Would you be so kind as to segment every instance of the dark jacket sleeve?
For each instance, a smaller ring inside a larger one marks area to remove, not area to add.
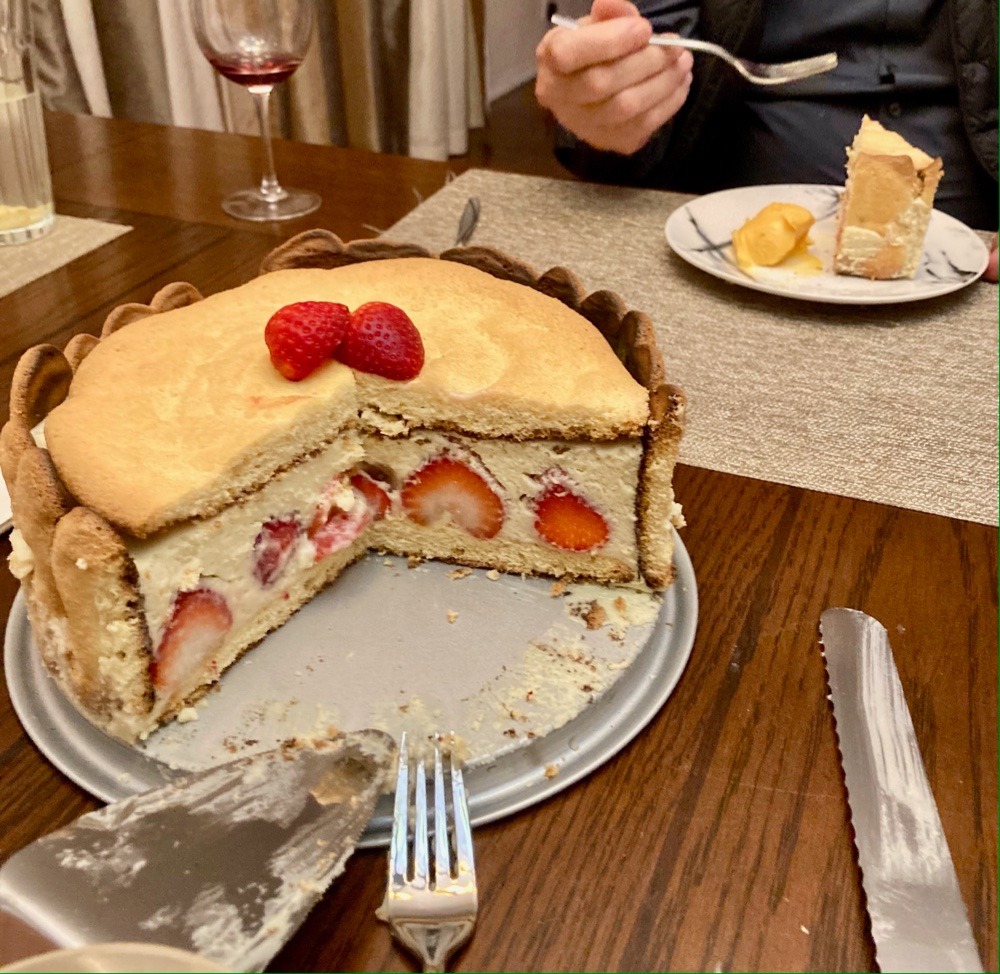
[[[950,7],[953,50],[955,54],[959,96],[964,125],[975,154],[986,171],[996,180],[998,175],[998,118],[997,95],[998,73],[997,7],[996,0],[953,0]]]

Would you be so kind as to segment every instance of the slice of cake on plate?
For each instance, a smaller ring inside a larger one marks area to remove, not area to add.
[[[10,420],[0,435],[0,463],[12,495],[15,527],[11,568],[22,580],[35,639],[46,666],[86,718],[126,741],[146,734],[196,699],[228,666],[369,549],[522,573],[664,587],[672,581],[673,526],[683,522],[670,485],[684,418],[684,394],[666,382],[649,319],[607,291],[586,295],[572,274],[558,268],[540,276],[526,266],[485,248],[465,248],[433,257],[416,248],[371,241],[345,246],[331,234],[316,230],[287,243],[266,259],[262,275],[242,286],[203,299],[189,284],[166,287],[149,306],[128,305],[111,314],[100,340],[80,335],[63,351],[44,345],[25,352],[13,381]],[[263,336],[269,319],[303,313],[301,302],[353,310],[377,301],[403,311],[419,336],[420,361],[404,379],[371,373],[362,359],[328,360],[297,382],[275,369]]]
[[[911,145],[901,136],[865,115],[858,133],[848,151],[847,178],[839,209],[834,266],[837,273],[877,279],[912,278],[919,264],[937,187],[943,173],[942,161]]]

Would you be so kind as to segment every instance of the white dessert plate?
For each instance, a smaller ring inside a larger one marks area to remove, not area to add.
[[[564,595],[553,596],[551,580],[465,570],[432,561],[410,569],[405,560],[369,554],[230,669],[217,688],[195,707],[196,720],[164,726],[139,747],[130,747],[102,733],[77,713],[45,671],[33,646],[23,594],[15,599],[6,631],[5,668],[11,701],[26,731],[50,761],[76,783],[104,801],[112,801],[162,784],[181,773],[275,746],[286,739],[371,727],[420,735],[439,730],[456,732],[466,743],[471,820],[477,825],[506,816],[559,792],[610,759],[651,721],[671,694],[689,659],[697,621],[697,590],[691,561],[679,539],[675,553],[676,581],[662,597],[571,584]],[[385,796],[360,844],[386,845],[391,827],[391,804]],[[589,629],[579,609],[598,604],[591,626],[605,613],[610,624]]]
[[[694,266],[719,278],[750,289],[796,299],[838,304],[867,305],[901,303],[945,295],[969,285],[981,276],[988,262],[988,249],[978,235],[960,221],[937,210],[932,211],[921,261],[913,280],[875,281],[833,273],[836,221],[841,187],[803,184],[787,184],[743,187],[709,194],[695,199],[673,211],[665,226],[666,240],[677,255]],[[820,259],[823,269],[811,272],[801,266],[756,267],[746,272],[737,265],[731,242],[732,232],[772,202],[794,203],[809,209],[816,221],[810,232],[809,252]]]

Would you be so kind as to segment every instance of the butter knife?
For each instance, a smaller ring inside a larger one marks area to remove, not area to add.
[[[839,748],[845,775],[848,801],[878,963],[882,972],[982,972],[981,964],[936,805],[928,782],[885,627],[865,613],[845,608],[831,608],[822,613],[820,629]]]

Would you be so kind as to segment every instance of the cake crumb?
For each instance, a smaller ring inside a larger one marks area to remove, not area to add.
[[[416,568],[422,564],[424,560],[421,556],[415,555],[409,555],[407,558],[407,566],[410,570]]]
[[[457,620],[459,613],[454,610],[449,610],[447,613],[447,620],[451,625]]]
[[[458,567],[447,572],[447,577],[452,580],[459,580],[467,577],[472,574],[473,569],[468,567]]]
[[[387,567],[392,567],[393,563],[391,559],[387,558],[383,560],[383,565]]]
[[[588,630],[594,630],[599,629],[607,623],[608,618],[606,610],[598,603],[594,601],[583,615],[584,620]]]
[[[548,764],[545,768],[544,774],[546,778],[550,779],[555,777],[559,774],[558,767],[554,764]]]
[[[178,724],[182,724],[198,720],[198,714],[196,709],[192,706],[188,706],[181,709],[176,716],[176,721]]]
[[[88,562],[83,558],[81,557],[76,559],[75,565],[78,569],[82,571],[86,571],[89,566]]]
[[[550,589],[550,596],[554,598],[563,595],[566,590],[566,582],[563,580],[558,580],[553,582]]]
[[[497,569],[492,569],[487,572],[487,578],[492,581],[496,580],[500,577],[500,573]]]

